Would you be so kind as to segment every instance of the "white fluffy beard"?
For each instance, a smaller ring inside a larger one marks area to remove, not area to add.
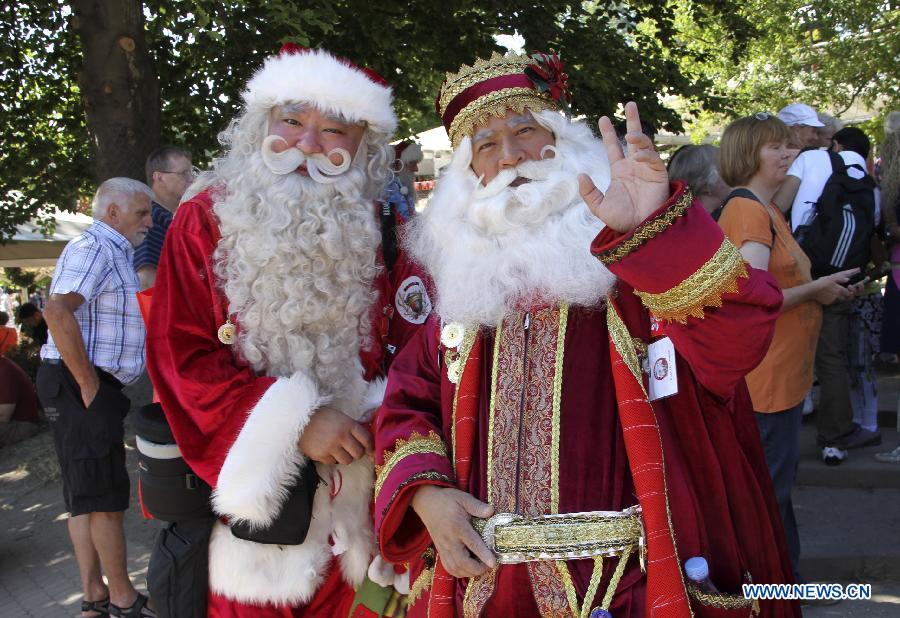
[[[220,178],[225,179],[225,189],[215,195],[214,211],[220,223],[222,237],[215,252],[216,272],[239,326],[237,350],[255,370],[274,376],[289,376],[300,370],[314,377],[324,395],[334,395],[347,380],[358,380],[363,371],[358,357],[360,345],[369,331],[369,311],[373,300],[372,283],[378,269],[375,257],[380,238],[372,203],[363,196],[367,173],[355,164],[335,184],[323,185],[297,174],[276,175],[267,170],[258,149],[247,155],[234,150],[216,167]]]
[[[457,149],[449,166],[444,170],[426,210],[410,224],[404,239],[404,247],[432,276],[436,290],[436,311],[443,321],[473,325],[496,326],[505,314],[518,307],[563,302],[583,306],[597,305],[613,286],[616,278],[589,252],[590,243],[605,225],[588,210],[579,194],[577,174],[587,172],[602,191],[609,185],[609,167],[603,145],[582,122],[572,123],[554,111],[535,113],[535,118],[556,136],[556,160],[544,166],[548,177],[515,187],[509,187],[492,196],[479,199],[476,194],[485,192],[471,168],[471,142],[466,137]]]

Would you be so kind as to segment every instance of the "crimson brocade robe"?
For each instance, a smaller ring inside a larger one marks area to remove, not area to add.
[[[760,607],[741,597],[741,584],[793,582],[782,526],[743,376],[764,357],[782,301],[782,293],[769,273],[750,268],[703,209],[677,184],[672,198],[631,233],[620,236],[606,228],[590,247],[619,279],[608,301],[596,307],[539,306],[507,315],[497,329],[482,329],[462,354],[462,385],[473,356],[479,356],[475,384],[471,465],[466,489],[499,511],[532,515],[622,509],[641,503],[648,532],[649,573],[643,574],[632,553],[608,607],[613,616],[747,616],[759,608],[766,617],[796,615],[794,603],[764,601]],[[455,383],[448,378],[448,350],[441,345],[438,325],[430,322],[392,364],[385,399],[376,421],[375,525],[380,551],[388,561],[412,563],[409,615],[567,616],[601,606],[618,559],[533,562],[503,566],[471,580],[456,580],[435,599],[435,555],[427,530],[409,505],[416,486],[465,486],[457,477],[461,427]],[[670,337],[676,350],[678,394],[649,403],[641,391],[648,379],[635,362],[647,344],[662,335]],[[687,583],[680,566],[691,556],[705,556],[720,597],[703,596]],[[635,433],[627,446],[622,429],[625,417]],[[640,491],[634,486],[637,473],[643,475]],[[648,417],[633,417],[635,406]],[[643,478],[656,474],[657,486]]]

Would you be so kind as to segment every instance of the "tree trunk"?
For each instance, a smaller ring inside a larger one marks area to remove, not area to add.
[[[123,176],[145,181],[144,165],[147,155],[158,146],[160,138],[160,100],[157,74],[146,45],[141,0],[72,0],[73,16],[70,24],[80,37],[84,56],[82,69],[78,79],[84,103],[88,133],[94,158],[93,170],[98,183],[113,176]]]

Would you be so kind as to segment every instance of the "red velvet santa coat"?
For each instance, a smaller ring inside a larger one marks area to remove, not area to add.
[[[779,517],[743,377],[764,356],[783,297],[770,274],[748,267],[702,208],[677,192],[667,203],[630,234],[619,237],[607,228],[591,246],[619,279],[612,299],[628,333],[610,333],[607,305],[591,308],[537,307],[507,316],[498,330],[482,330],[474,344],[481,356],[468,491],[503,512],[539,514],[622,509],[638,503],[633,474],[648,467],[664,469],[664,511],[654,514],[671,523],[677,555],[669,560],[678,567],[690,556],[705,556],[718,589],[738,595],[706,602],[738,608],[709,607],[692,597],[680,573],[662,573],[663,583],[684,595],[681,610],[650,593],[646,582],[663,567],[652,562],[655,539],[650,538],[650,575],[644,576],[632,555],[609,608],[614,616],[748,616],[753,608],[739,597],[743,582],[787,582],[792,578]],[[454,450],[458,448],[457,386],[448,379],[447,352],[439,342],[437,324],[429,324],[396,360],[391,369],[385,401],[376,420],[375,522],[380,551],[389,561],[413,561],[410,615],[423,615],[431,600],[434,554],[427,531],[409,505],[415,487],[423,484],[457,486]],[[456,580],[455,603],[458,615],[523,616],[576,614],[581,610],[594,567],[592,559],[564,563],[542,562],[505,566],[474,580]],[[649,430],[652,441],[637,440],[627,453],[620,418],[631,404],[617,379],[609,340],[635,345],[636,354],[653,338],[650,315],[635,290],[649,293],[644,302],[656,309],[677,352],[678,394],[645,405],[653,420],[638,429]],[[603,575],[589,609],[600,605],[618,559],[604,560]],[[767,603],[762,608],[765,615],[793,615],[790,603]],[[664,461],[651,462],[649,442],[661,442]]]
[[[220,234],[211,212],[212,199],[206,191],[183,204],[169,229],[161,257],[148,329],[147,361],[150,375],[185,461],[214,489],[213,508],[224,519],[238,518],[264,526],[271,522],[281,508],[282,491],[305,458],[296,445],[312,413],[323,403],[315,382],[301,370],[288,378],[259,375],[237,358],[235,349],[218,341],[217,332],[228,316],[227,303],[214,275],[212,259]],[[348,466],[316,464],[322,482],[315,497],[313,519],[306,541],[298,546],[263,545],[236,539],[222,522],[215,524],[210,547],[211,614],[235,616],[298,616],[290,607],[312,606],[314,615],[330,616],[354,586],[362,581],[374,550],[370,510],[373,475],[371,459],[365,457]],[[381,340],[400,348],[419,326],[410,321],[404,325],[375,323],[373,344],[362,354],[368,378],[381,376],[384,363]],[[380,404],[385,380],[367,384],[360,373],[359,384],[348,384],[333,404],[357,419]],[[391,280],[383,273],[375,284],[381,297],[372,310],[377,315],[390,314],[392,282],[417,275],[405,261],[394,269]],[[339,563],[340,577],[334,576]]]

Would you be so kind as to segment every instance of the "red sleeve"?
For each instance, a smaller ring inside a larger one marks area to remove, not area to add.
[[[225,312],[214,303],[211,282],[215,281],[211,262],[218,234],[205,212],[212,204],[202,195],[182,205],[167,233],[160,259],[153,294],[147,341],[147,367],[154,386],[185,460],[199,476],[215,488],[221,467],[249,412],[275,380],[269,377],[258,377],[248,366],[237,363],[233,349],[218,340],[217,331],[226,319]]]
[[[400,352],[390,369],[386,395],[375,422],[376,479],[374,520],[381,553],[387,560],[398,563],[420,556],[431,542],[428,532],[410,506],[414,488],[426,484],[448,487],[454,486],[452,465],[443,432],[440,407],[442,386],[438,362],[437,325],[430,319]]]
[[[673,194],[667,202],[631,232],[621,235],[607,228],[599,234],[592,245],[592,251],[618,277],[632,287],[650,312],[665,323],[664,330],[704,386],[722,399],[730,397],[737,382],[760,362],[768,349],[783,299],[782,292],[769,272],[754,269],[744,262],[738,251],[699,203],[693,201],[681,183],[673,183]]]

